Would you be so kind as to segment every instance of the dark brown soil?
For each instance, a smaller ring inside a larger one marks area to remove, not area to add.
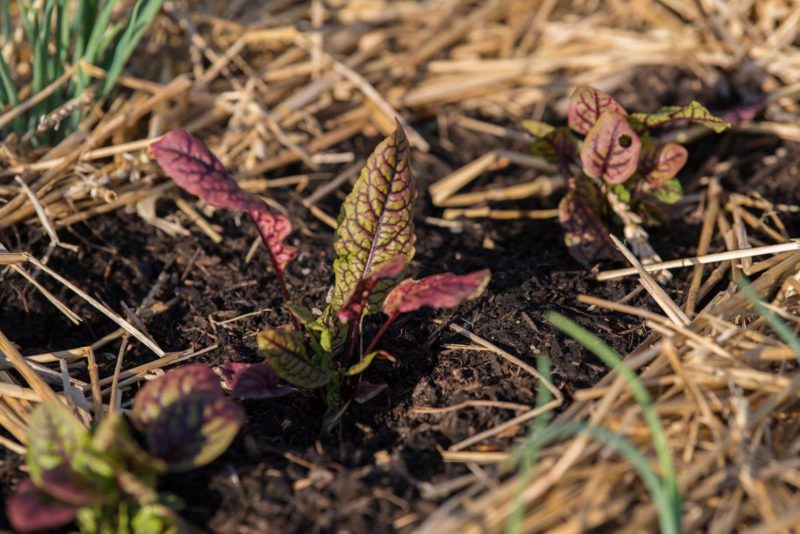
[[[455,156],[434,142],[433,156],[415,155],[421,197],[417,216],[418,247],[413,269],[416,276],[449,270],[461,273],[490,266],[494,278],[484,296],[453,311],[417,313],[397,322],[381,345],[397,357],[397,364],[380,362],[369,369],[367,379],[389,383],[390,389],[366,405],[351,406],[333,433],[321,434],[323,408],[301,396],[245,403],[249,421],[229,451],[212,466],[167,480],[165,488],[186,500],[185,516],[196,525],[215,532],[368,532],[407,531],[423,519],[441,502],[423,497],[424,488],[468,471],[463,465],[442,463],[438,450],[513,417],[513,412],[489,408],[467,408],[443,414],[418,414],[414,407],[445,407],[470,399],[492,399],[533,405],[538,384],[529,375],[491,353],[444,349],[445,344],[466,342],[445,325],[458,323],[534,365],[539,352],[550,354],[555,384],[568,398],[578,389],[592,385],[606,369],[575,342],[556,332],[542,317],[548,309],[562,312],[596,333],[620,353],[631,351],[647,334],[637,318],[589,310],[574,299],[581,292],[617,301],[638,286],[634,280],[602,284],[594,281],[592,273],[568,257],[557,221],[466,222],[461,233],[427,223],[425,217],[437,214],[424,195],[427,185],[443,175],[441,162],[453,169],[485,151],[486,140],[454,129],[451,141],[470,148]],[[247,223],[237,227],[235,217],[218,211],[211,220],[222,227],[226,240],[218,246],[196,231],[188,238],[172,239],[131,214],[119,212],[62,231],[63,239],[81,246],[80,255],[56,250],[49,265],[118,311],[122,302],[135,309],[163,271],[168,278],[157,298],[165,301],[177,295],[181,303],[145,324],[150,334],[166,351],[220,344],[200,362],[257,361],[254,332],[287,322],[276,283],[262,250],[246,265],[243,260],[256,232]],[[86,320],[82,326],[74,327],[24,281],[7,272],[0,287],[0,328],[28,354],[89,344],[114,329],[114,324],[48,280],[47,285]],[[686,186],[691,192],[711,156],[734,160],[736,169],[723,185],[730,190],[759,190],[768,198],[790,203],[800,198],[796,176],[800,152],[788,149],[772,172],[753,177],[764,155],[774,153],[779,144],[771,140],[729,136],[696,146]],[[300,231],[293,236],[302,253],[289,270],[290,291],[305,303],[321,307],[331,278],[332,231],[307,214],[294,193],[280,192],[275,198],[287,207]],[[677,220],[653,232],[653,244],[666,258],[691,253],[699,232],[699,220],[685,213]],[[9,249],[44,253],[46,242],[37,228],[19,228],[1,237]],[[0,482],[6,495],[19,477],[20,459],[7,453],[0,461]],[[480,444],[487,450],[507,448],[526,428]],[[126,359],[126,366],[152,359],[146,349],[137,344]],[[106,375],[117,355],[115,346],[99,356]],[[671,292],[679,302],[687,276],[680,273],[672,284]],[[366,138],[360,146],[349,148],[364,156],[378,140]],[[256,310],[265,312],[225,325],[222,321]],[[649,299],[640,294],[631,304],[654,308]],[[500,179],[518,180],[524,171],[511,169]],[[341,200],[333,198],[323,208],[334,214]],[[160,207],[165,215],[175,208],[166,201]],[[435,132],[435,125],[420,124],[421,131]],[[517,204],[527,208],[542,206],[533,201]],[[496,175],[484,177],[478,185],[498,179]],[[725,142],[723,153],[714,150]]]

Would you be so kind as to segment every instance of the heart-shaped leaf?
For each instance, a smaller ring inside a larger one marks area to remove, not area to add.
[[[294,385],[308,389],[320,387],[328,383],[330,379],[329,373],[322,369],[317,361],[313,361],[308,357],[302,333],[288,328],[278,328],[259,332],[257,339],[259,348],[267,361],[279,377]]]
[[[392,290],[386,298],[383,305],[383,310],[387,315],[392,316],[417,310],[423,307],[441,308],[458,306],[461,302],[477,297],[484,291],[490,279],[490,272],[487,268],[464,275],[456,275],[452,273],[444,273],[430,276],[417,280],[405,280]]]
[[[595,88],[587,86],[578,86],[571,95],[568,108],[568,125],[574,131],[584,135],[589,133],[604,112],[610,111],[625,116],[628,112],[608,94]]]
[[[55,404],[41,403],[34,410],[29,421],[29,426],[27,462],[31,476],[35,483],[41,484],[43,472],[64,465],[72,465],[82,449],[87,448],[90,442],[89,434],[74,415],[63,406]]]
[[[7,517],[14,531],[20,533],[27,533],[60,528],[74,521],[77,508],[56,502],[40,491],[31,479],[26,479],[18,486],[16,490],[7,500],[5,508]]]
[[[171,471],[184,471],[210,463],[225,451],[233,440],[244,422],[244,413],[238,405],[223,397],[210,397],[206,392],[178,400],[166,406],[145,432],[149,450],[155,455],[167,462]]]
[[[273,214],[258,197],[242,190],[220,162],[203,142],[184,130],[172,130],[150,146],[159,164],[178,186],[204,200],[214,206],[227,209],[246,211],[254,222],[271,257],[274,266],[280,277],[288,263],[296,254],[296,250],[284,243],[285,238],[292,232],[291,222],[285,217]]]
[[[365,311],[369,297],[380,280],[397,276],[402,272],[405,267],[407,262],[404,257],[398,256],[390,260],[383,264],[375,266],[370,274],[358,281],[352,293],[346,303],[339,311],[337,315],[340,321],[347,323],[359,319]]]
[[[584,172],[588,175],[612,184],[624,183],[636,170],[641,146],[641,142],[638,136],[628,123],[625,116],[617,112],[607,111],[602,114],[585,138],[580,154]]]
[[[132,414],[132,419],[139,429],[144,430],[154,422],[160,415],[164,408],[177,401],[200,393],[215,397],[222,397],[223,393],[217,377],[209,368],[201,364],[189,364],[169,371],[163,376],[149,382],[142,387],[134,399]]]
[[[396,131],[378,145],[369,158],[353,188],[342,205],[334,246],[337,257],[334,263],[335,278],[327,317],[338,311],[353,292],[359,281],[368,276],[376,265],[382,264],[396,257],[401,257],[408,261],[414,256],[415,240],[412,212],[416,197],[416,191],[410,164],[410,148],[403,129],[398,125]],[[380,302],[393,283],[387,279],[375,285],[370,300],[370,310],[379,308]]]
[[[644,144],[640,153],[639,166],[639,171],[647,182],[655,186],[657,186],[676,176],[686,163],[688,159],[688,151],[683,146],[673,143],[664,144],[660,143],[650,142]]]
[[[693,101],[687,106],[670,106],[664,107],[652,114],[640,113],[635,113],[630,116],[632,120],[641,124],[647,128],[653,128],[660,127],[683,121],[708,127],[717,133],[721,133],[732,126],[720,118],[713,115],[710,111],[697,101]]]
[[[571,255],[584,266],[600,258],[613,259],[618,259],[619,253],[609,237],[608,230],[597,213],[595,207],[597,203],[594,189],[588,184],[579,185],[578,190],[568,192],[561,201],[559,205],[559,219],[564,231],[564,241]],[[581,182],[586,182],[585,177]]]
[[[280,384],[278,375],[267,362],[254,364],[244,363],[233,363],[223,364],[218,367],[234,397],[246,399],[261,399],[281,397],[293,392],[295,388]]]

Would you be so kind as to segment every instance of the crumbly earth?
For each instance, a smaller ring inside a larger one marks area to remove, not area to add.
[[[591,330],[624,355],[647,336],[640,319],[590,309],[574,300],[581,293],[618,301],[638,286],[634,280],[598,284],[591,272],[571,259],[562,243],[557,221],[467,221],[458,228],[445,227],[428,218],[440,215],[423,194],[430,183],[443,175],[441,161],[454,168],[481,154],[485,147],[473,134],[454,132],[456,145],[466,149],[456,156],[435,143],[432,155],[414,154],[421,195],[416,214],[418,242],[412,269],[416,276],[449,270],[461,273],[484,267],[492,268],[493,278],[485,295],[454,310],[417,313],[398,321],[381,344],[398,359],[395,364],[379,361],[367,371],[367,380],[389,383],[389,389],[367,404],[351,406],[332,433],[321,433],[324,408],[312,399],[295,394],[283,399],[244,402],[249,420],[231,448],[214,465],[166,480],[165,488],[185,500],[184,516],[199,527],[220,533],[281,532],[369,532],[410,531],[448,495],[430,496],[432,487],[467,471],[461,464],[445,464],[437,451],[511,418],[515,412],[491,407],[468,407],[443,413],[419,413],[418,408],[451,406],[467,400],[496,400],[533,405],[538,384],[531,375],[491,353],[449,346],[470,343],[447,326],[459,324],[533,365],[543,353],[551,357],[554,383],[569,400],[576,390],[593,385],[606,369],[575,342],[556,332],[542,317],[548,309],[564,313]],[[117,211],[61,231],[62,238],[81,247],[78,255],[57,249],[49,265],[116,310],[137,307],[162,272],[165,278],[157,298],[163,302],[177,296],[180,301],[168,311],[144,323],[151,336],[167,351],[220,346],[198,360],[211,365],[227,361],[258,361],[254,332],[288,322],[274,277],[261,250],[247,263],[244,258],[257,233],[232,215],[218,212],[210,218],[226,238],[219,246],[197,232],[167,198],[159,206],[160,215],[177,216],[192,232],[189,237],[173,238],[142,222],[136,215]],[[28,354],[89,344],[114,329],[114,324],[47,279],[45,284],[86,320],[74,327],[21,278],[6,272],[0,285],[0,328]],[[685,174],[687,192],[699,190],[698,178],[707,173],[713,161],[730,160],[735,165],[722,181],[726,190],[759,191],[770,199],[787,203],[798,202],[800,151],[782,147],[765,173],[764,156],[775,155],[781,144],[771,139],[730,135],[691,146],[692,162]],[[290,291],[305,304],[321,308],[332,276],[332,231],[305,211],[296,193],[281,191],[273,196],[289,210],[297,229],[293,239],[302,252],[289,270]],[[652,231],[654,247],[667,258],[690,254],[699,234],[700,218],[690,209],[676,209],[667,225]],[[39,228],[19,227],[2,236],[7,247],[42,254],[48,242]],[[0,484],[6,496],[21,476],[19,458],[6,452],[0,459]],[[481,450],[504,450],[527,430],[523,426],[480,444]],[[507,169],[482,178],[477,184],[520,181],[525,170]],[[136,345],[126,358],[126,367],[152,359],[146,348]],[[117,347],[98,353],[103,375],[111,373]],[[668,288],[679,302],[687,283],[687,273],[680,273]],[[512,204],[527,209],[554,205],[553,199]],[[347,148],[365,156],[377,138]],[[331,197],[320,207],[334,214],[342,198]],[[646,295],[639,294],[630,303],[656,309]],[[631,89],[620,97],[628,104]],[[798,221],[788,221],[791,232]],[[8,526],[0,516],[0,529]]]

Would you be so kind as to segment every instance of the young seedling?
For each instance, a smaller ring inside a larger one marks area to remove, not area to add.
[[[653,136],[652,130],[678,123],[690,123],[703,125],[719,133],[730,127],[728,123],[713,115],[695,100],[686,107],[675,106],[665,107],[652,114],[629,113],[608,94],[589,86],[579,86],[570,97],[568,112],[568,127],[556,127],[537,121],[525,121],[522,126],[536,138],[531,148],[533,153],[557,165],[567,185],[567,193],[559,205],[559,218],[565,233],[565,242],[574,258],[585,264],[600,258],[618,259],[618,252],[609,238],[610,229],[622,223],[626,230],[646,222],[657,222],[660,205],[676,203],[682,196],[682,186],[676,176],[689,159],[687,149],[676,143],[663,143]]]
[[[278,383],[279,378],[302,390],[319,390],[332,412],[338,412],[352,400],[363,402],[386,387],[361,381],[359,376],[376,357],[392,358],[387,352],[377,350],[379,341],[399,315],[427,307],[436,308],[451,307],[482,294],[491,276],[487,269],[460,276],[450,273],[429,276],[418,280],[397,281],[415,254],[413,209],[417,194],[410,165],[410,148],[403,130],[398,126],[395,132],[376,147],[342,206],[334,244],[337,257],[333,263],[334,280],[324,312],[318,317],[296,301],[289,300],[285,283],[281,281],[288,310],[296,325],[262,331],[257,335],[258,345],[266,361],[257,365],[229,364],[219,367],[223,379],[235,396],[246,398],[269,398],[288,394],[294,389]],[[261,217],[276,220],[268,227],[259,227],[279,277],[294,254],[283,242],[290,230],[289,222],[269,213],[256,198],[240,190],[221,164],[200,141],[183,131],[174,131],[152,146],[158,162],[179,186],[216,206],[255,212]],[[362,352],[361,348],[363,319],[378,312],[386,314],[386,320]]]
[[[183,472],[210,463],[228,448],[244,421],[244,414],[240,407],[225,397],[215,374],[204,365],[195,364],[178,368],[146,384],[135,397],[131,417],[147,448],[142,448],[132,434],[126,419],[117,412],[109,413],[92,433],[63,405],[40,404],[31,415],[27,459],[30,478],[22,482],[6,504],[6,513],[15,531],[23,533],[58,528],[75,521],[82,533],[143,532],[177,532],[185,530],[177,510],[179,503],[175,497],[157,492],[158,477],[168,472]]]

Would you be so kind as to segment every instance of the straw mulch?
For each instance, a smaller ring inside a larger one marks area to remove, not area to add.
[[[442,204],[481,171],[501,160],[532,168],[538,177],[549,178],[547,165],[525,154],[496,152],[525,137],[516,124],[552,108],[563,114],[565,96],[575,84],[590,83],[610,92],[620,88],[643,68],[670,66],[684,70],[723,97],[770,94],[765,122],[737,124],[738,131],[773,134],[791,141],[800,140],[793,95],[800,80],[800,2],[789,0],[711,2],[704,0],[512,0],[411,2],[366,0],[167,2],[108,102],[89,102],[81,128],[55,148],[33,150],[13,136],[0,144],[0,229],[40,224],[54,247],[65,246],[57,236],[66,226],[126,208],[175,238],[189,230],[155,213],[155,201],[172,198],[173,186],[161,178],[147,149],[152,140],[171,128],[182,127],[204,138],[248,190],[261,193],[277,187],[296,187],[313,215],[332,225],[335,217],[314,204],[348,182],[361,157],[347,148],[349,140],[391,131],[399,115],[418,154],[429,153],[430,145],[416,128],[435,118],[445,147],[448,124],[470,130],[492,150],[490,157],[445,191]],[[679,470],[686,530],[713,528],[720,533],[771,522],[777,528],[799,523],[796,394],[800,381],[792,352],[774,335],[740,292],[722,292],[686,325],[656,314],[646,316],[655,334],[627,359],[654,393]],[[189,351],[167,355],[138,325],[172,304],[145,299],[135,310],[112,310],[80,291],[80,280],[66,281],[21,250],[0,255],[1,262],[28,279],[74,322],[82,319],[46,291],[56,283],[66,284],[115,322],[118,328],[89,346],[26,357],[0,332],[0,349],[11,363],[0,374],[0,423],[10,434],[0,440],[10,450],[23,453],[27,418],[34,403],[67,394],[88,419],[108,401],[117,381],[123,391],[161,366],[194,356]],[[580,437],[547,450],[524,496],[527,530],[574,532],[609,523],[634,531],[653,531],[656,513],[630,466],[602,446]],[[426,532],[499,531],[513,506],[517,481],[488,470],[475,486],[449,502],[426,525]],[[624,434],[647,454],[652,454],[649,434],[631,397],[619,381],[610,376],[575,402],[560,418],[592,421]],[[784,254],[754,284],[789,323],[795,323],[798,254]],[[93,352],[121,339],[144,343],[156,356],[152,364],[123,370],[117,378],[97,376]],[[559,183],[538,186],[463,199],[449,206],[480,209],[476,216],[490,216],[485,200],[549,194]],[[3,43],[2,54],[19,73],[30,72],[30,50],[17,42]],[[192,205],[176,200],[175,205],[215,242],[221,238]],[[466,163],[453,145],[455,166],[427,154],[447,175]],[[88,362],[90,383],[70,377],[70,364]],[[0,113],[0,125],[6,125],[38,96],[27,94],[27,104]],[[751,245],[740,232],[729,249]],[[103,71],[86,65],[74,65],[101,79]],[[305,190],[323,181],[331,185],[306,196]]]

